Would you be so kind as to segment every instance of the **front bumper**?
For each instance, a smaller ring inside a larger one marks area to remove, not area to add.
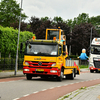
[[[90,70],[96,71],[100,71],[100,68],[96,68],[92,66],[93,67],[89,67]]]
[[[60,76],[60,69],[56,68],[49,68],[51,69],[43,68],[31,68],[27,66],[24,66],[23,69],[23,73],[26,74],[31,74],[39,76],[44,75],[51,75]]]

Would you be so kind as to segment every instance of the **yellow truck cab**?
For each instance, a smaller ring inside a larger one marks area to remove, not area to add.
[[[76,61],[72,60],[69,60],[65,59],[68,55],[66,43],[66,42],[67,41],[62,38],[65,37],[64,32],[63,30],[58,28],[59,29],[46,29],[46,36],[44,40],[35,39],[35,37],[34,37],[26,42],[26,46],[24,58],[23,67],[23,73],[26,74],[26,78],[29,80],[33,78],[31,77],[35,77],[40,76],[42,78],[46,78],[51,77],[56,78],[59,82],[60,80],[61,82],[65,75],[66,78],[75,79],[73,78],[77,75],[75,74],[80,74],[80,70]]]

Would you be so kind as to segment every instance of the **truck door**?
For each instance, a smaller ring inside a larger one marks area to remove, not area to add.
[[[60,68],[63,66],[63,58],[62,49],[61,45],[58,45],[58,52],[57,63],[58,63]]]

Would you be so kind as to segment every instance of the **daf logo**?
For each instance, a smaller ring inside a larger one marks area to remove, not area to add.
[[[42,62],[38,62],[38,65],[41,66],[42,64]]]

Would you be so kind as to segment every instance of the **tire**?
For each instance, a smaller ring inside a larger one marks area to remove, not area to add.
[[[94,71],[95,70],[90,70],[90,73],[93,73]]]
[[[74,77],[76,77],[76,73],[74,73]]]
[[[76,69],[74,69],[74,77],[76,77]]]
[[[68,75],[66,75],[66,79],[70,79],[73,80],[75,76],[75,72],[73,70],[73,73]]]
[[[32,75],[30,74],[26,74],[26,76],[27,80],[31,80],[32,79]]]
[[[64,77],[62,68],[61,70],[60,75],[61,76],[57,77],[57,81],[62,81],[63,77]]]
[[[74,70],[72,74],[70,74],[70,79],[73,80],[75,75]]]

